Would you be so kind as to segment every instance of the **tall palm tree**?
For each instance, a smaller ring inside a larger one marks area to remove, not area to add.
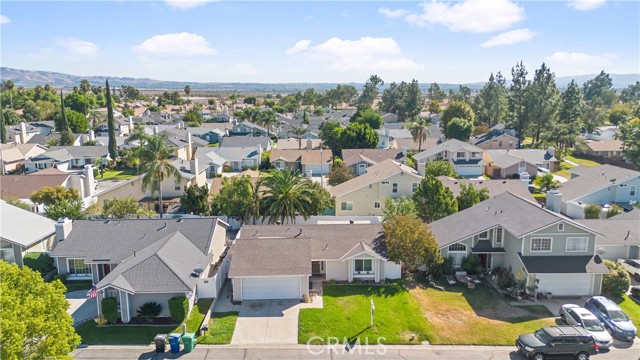
[[[172,177],[179,181],[181,177],[179,170],[171,163],[170,158],[173,154],[173,149],[166,144],[167,137],[166,133],[162,133],[146,137],[145,146],[139,146],[135,151],[135,155],[143,162],[142,171],[145,173],[142,179],[142,190],[145,191],[151,190],[152,194],[158,191],[159,212],[161,218],[163,213],[162,192],[162,181],[167,178]]]
[[[99,111],[96,109],[88,109],[87,118],[92,121],[93,125],[93,128],[96,129],[98,125],[104,122],[103,114]]]
[[[430,123],[429,118],[425,117],[418,117],[412,122],[406,124],[403,126],[411,132],[414,142],[417,141],[419,142],[419,147],[418,152],[421,152],[421,148],[422,142],[427,140],[428,135],[430,135],[430,131],[427,129]]]
[[[301,148],[301,141],[302,137],[307,131],[308,130],[303,127],[299,127],[295,125],[292,125],[290,131],[289,129],[289,133],[295,135],[298,140],[299,144],[299,151]]]
[[[288,219],[294,222],[296,215],[300,215],[307,219],[313,210],[314,206],[314,190],[312,182],[309,178],[300,176],[296,171],[275,169],[262,181],[262,206],[261,208],[263,219],[268,218],[268,222],[272,224],[278,221],[283,222]]]
[[[85,94],[91,91],[91,86],[88,80],[86,79],[82,79],[84,80],[81,80],[79,88],[81,93]]]
[[[184,87],[184,91],[187,96],[187,104],[189,104],[190,103],[189,96],[191,92],[191,89],[189,85],[187,85]]]
[[[263,178],[259,178],[254,184],[250,180],[248,183],[251,188],[247,189],[250,196],[250,202],[246,208],[244,216],[245,221],[251,217],[255,226],[256,220],[260,216],[261,212],[260,210],[261,206],[261,196],[260,189],[262,185]],[[248,176],[247,174],[243,176]]]
[[[3,87],[9,92],[10,104],[10,105],[13,110],[12,92],[15,86],[14,82],[11,80],[5,80],[7,81],[3,81]]]
[[[268,132],[268,137],[272,136],[271,135],[271,130],[273,126],[279,125],[280,122],[274,110],[269,109],[269,110],[262,111],[258,114],[257,121],[259,124],[267,128]]]

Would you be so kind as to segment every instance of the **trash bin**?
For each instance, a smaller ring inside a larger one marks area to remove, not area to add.
[[[196,334],[194,333],[186,333],[182,336],[182,340],[184,345],[184,350],[185,352],[189,352],[193,351],[195,344]]]
[[[169,335],[169,341],[170,349],[171,353],[178,353],[180,350],[180,340],[182,336],[182,334],[177,333],[173,333]]]
[[[166,350],[166,335],[164,334],[157,334],[154,339],[155,347],[155,351],[158,353],[164,353]]]

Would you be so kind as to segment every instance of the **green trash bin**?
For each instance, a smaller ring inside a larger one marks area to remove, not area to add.
[[[193,351],[195,344],[196,334],[194,333],[186,333],[182,336],[182,340],[184,345],[184,350],[185,352],[189,352]]]

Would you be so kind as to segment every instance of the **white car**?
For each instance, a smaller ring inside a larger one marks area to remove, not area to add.
[[[628,271],[631,275],[636,281],[640,281],[640,259],[618,259],[618,262],[623,265],[623,266],[627,272]]]
[[[591,334],[599,347],[609,348],[613,342],[612,336],[607,331],[595,315],[594,315],[588,310],[576,304],[563,304],[560,309],[560,316],[563,322],[569,325],[574,325],[581,326]]]

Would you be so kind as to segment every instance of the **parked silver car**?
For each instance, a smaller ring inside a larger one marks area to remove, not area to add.
[[[599,347],[605,348],[609,348],[613,342],[612,336],[607,331],[595,315],[588,310],[576,304],[565,304],[561,306],[559,313],[562,320],[564,322],[568,325],[572,325],[581,326],[591,334]]]

